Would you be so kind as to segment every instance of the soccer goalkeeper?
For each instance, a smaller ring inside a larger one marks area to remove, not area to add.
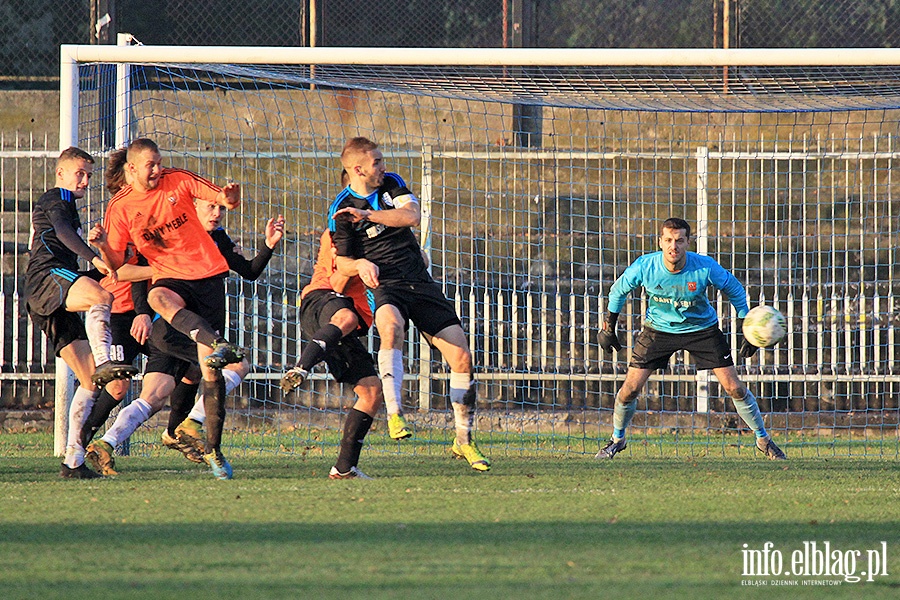
[[[707,299],[707,288],[711,286],[724,292],[742,320],[749,310],[745,290],[736,278],[710,257],[687,251],[691,233],[690,225],[681,218],[671,218],[662,223],[659,241],[660,251],[640,256],[614,283],[609,293],[608,312],[598,337],[599,344],[606,352],[622,350],[616,332],[617,320],[628,293],[640,286],[646,290],[647,307],[644,325],[635,342],[625,381],[617,393],[614,406],[612,439],[595,455],[599,459],[610,459],[626,448],[626,430],[636,410],[637,397],[653,370],[665,367],[673,353],[679,350],[687,350],[695,360],[698,370],[711,369],[732,399],[741,418],[755,432],[757,448],[771,460],[785,460],[785,454],[771,439],[766,430],[754,395],[738,378],[727,339],[719,327],[717,314]],[[743,338],[739,353],[744,357],[751,357],[758,349]]]

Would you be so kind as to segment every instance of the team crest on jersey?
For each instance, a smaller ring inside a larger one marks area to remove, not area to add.
[[[697,283],[692,281],[688,282],[687,286],[689,290],[689,291],[693,292],[697,290]]]
[[[177,203],[177,200],[175,196],[169,196],[167,199],[167,201],[174,205]]]
[[[393,198],[391,197],[389,192],[384,192],[382,195],[382,204],[387,207],[393,208],[394,207]]]
[[[365,229],[367,237],[372,238],[376,237],[386,229],[385,225],[379,224],[375,224]]]

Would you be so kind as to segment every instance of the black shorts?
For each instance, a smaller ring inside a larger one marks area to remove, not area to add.
[[[335,381],[354,386],[364,378],[377,375],[374,360],[358,336],[366,330],[362,329],[345,337],[326,356],[325,361]],[[305,339],[309,340],[316,331],[328,324],[334,314],[344,307],[356,312],[353,301],[348,297],[329,290],[313,290],[306,295],[301,302],[300,313],[301,330]],[[360,318],[359,323],[365,322]]]
[[[712,327],[698,332],[682,333],[671,333],[661,332],[645,326],[637,336],[629,365],[631,367],[654,370],[666,368],[672,354],[680,349],[690,352],[698,370],[705,370],[733,366],[734,362],[731,353],[731,349],[725,336],[718,327]]]
[[[198,363],[198,350],[197,343],[184,334],[178,331],[162,318],[157,318],[153,324],[148,342],[153,352],[170,356],[192,363]]]
[[[215,276],[198,280],[161,279],[152,284],[151,288],[164,287],[178,294],[184,301],[187,309],[196,313],[206,320],[217,333],[224,336],[226,321],[226,301],[225,280],[224,276]]]
[[[454,325],[462,325],[451,302],[445,297],[439,283],[431,281],[429,282],[409,282],[382,284],[373,290],[376,310],[384,305],[392,305],[396,307],[407,322],[412,321],[422,333],[433,336],[447,327]]]
[[[149,354],[149,351],[146,346],[139,343],[132,335],[130,329],[137,314],[134,310],[124,313],[115,313],[110,315],[110,330],[112,334],[112,343],[110,347],[110,359],[116,361],[131,364],[140,353]]]
[[[192,365],[198,365],[197,344],[185,335],[171,327],[168,323],[161,318],[157,318],[153,323],[152,329],[147,344],[149,353],[145,368],[145,373],[160,373],[169,374],[178,381]]]
[[[57,309],[65,307],[67,295],[71,287],[78,278],[85,275],[81,273],[62,268],[54,268],[26,274],[25,294],[29,311],[35,314],[46,316],[52,315]]]
[[[49,315],[43,315],[32,311],[28,304],[28,312],[35,326],[43,331],[54,348],[54,353],[58,357],[62,349],[77,340],[87,340],[86,330],[80,314],[69,312],[62,306]]]

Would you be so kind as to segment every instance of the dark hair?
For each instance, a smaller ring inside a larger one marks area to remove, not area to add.
[[[340,183],[342,187],[346,187],[349,183],[349,175],[346,169],[342,169],[340,176]]]
[[[127,148],[127,154],[128,162],[132,161],[136,155],[146,150],[150,150],[159,154],[159,148],[157,144],[148,138],[139,138],[132,141]]]
[[[117,149],[110,153],[105,172],[105,181],[106,187],[111,195],[115,195],[120,189],[126,185],[125,170],[125,166],[127,162],[127,148],[123,147]]]
[[[676,230],[685,230],[688,238],[690,238],[691,234],[691,228],[688,222],[680,218],[669,218],[664,221],[661,227],[661,231],[665,229]]]
[[[75,146],[72,146],[61,152],[57,160],[57,166],[66,161],[77,159],[85,161],[93,165],[95,161],[91,154]]]

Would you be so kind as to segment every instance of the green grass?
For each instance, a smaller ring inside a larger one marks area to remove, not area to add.
[[[589,457],[494,456],[494,470],[481,475],[440,454],[403,456],[365,452],[361,465],[376,481],[329,481],[325,476],[334,459],[331,455],[235,457],[235,480],[222,483],[174,454],[119,457],[120,477],[96,481],[67,481],[57,477],[59,460],[48,456],[49,435],[0,435],[0,586],[5,598],[242,598],[664,598],[723,598],[736,594],[772,598],[896,598],[900,592],[900,558],[896,558],[900,528],[900,469],[895,461],[837,458],[804,458],[778,464],[753,457],[647,458],[632,455],[601,463]],[[788,557],[806,541],[827,542],[841,551],[873,549],[888,541],[888,577],[831,587],[742,587],[742,546],[758,549],[769,540]]]

